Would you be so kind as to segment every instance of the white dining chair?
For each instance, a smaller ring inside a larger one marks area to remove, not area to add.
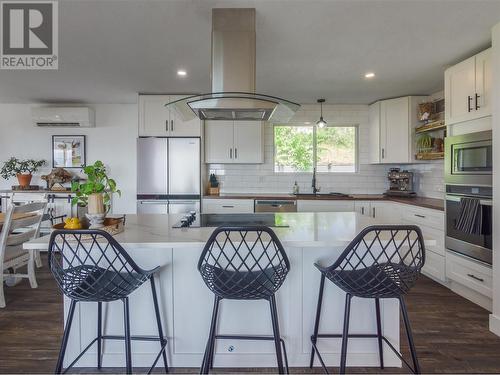
[[[48,198],[47,193],[38,193],[28,192],[30,193],[22,192],[14,192],[11,196],[10,200],[9,205],[19,205],[36,202],[42,202],[47,201],[47,207],[44,218],[43,217],[42,222],[50,222],[50,226],[45,226],[44,227],[42,223],[40,229],[44,234],[50,234],[52,223],[51,216],[49,211],[53,210],[53,207],[49,207],[50,203],[48,202]],[[35,253],[35,265],[39,268],[43,266],[40,253],[38,249]]]
[[[28,278],[32,288],[37,288],[37,283],[35,275],[35,251],[31,251],[23,249],[23,243],[39,236],[40,225],[48,202],[41,201],[17,206],[11,205],[6,213],[5,220],[0,233],[0,308],[6,307],[4,292],[4,280],[6,277],[13,278]],[[21,273],[17,270],[25,266],[27,267],[27,273]],[[6,273],[6,271],[12,271],[12,273]]]

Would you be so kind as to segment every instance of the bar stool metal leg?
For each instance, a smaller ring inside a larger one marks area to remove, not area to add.
[[[415,345],[413,339],[412,331],[408,314],[405,302],[403,296],[399,297],[400,306],[402,313],[409,346],[413,364],[413,369],[414,373],[419,374],[421,373],[420,367],[418,361]]]
[[[97,368],[100,369],[102,368],[102,315],[102,302],[98,302],[97,323]]]
[[[210,369],[213,365],[213,360],[215,344],[216,329],[218,313],[220,298],[219,296],[215,296],[214,300],[214,304],[211,323],[208,339],[204,356],[201,369],[200,370],[200,374],[208,374]]]
[[[66,325],[64,332],[60,350],[56,366],[55,373],[60,375],[62,372],[63,364],[65,353],[67,347],[70,331],[73,318],[76,305],[77,302],[75,300],[71,300],[71,302],[68,314]]]
[[[161,318],[157,296],[155,283],[153,275],[150,279],[153,299],[155,313],[157,324],[158,330],[158,334],[160,341],[160,345],[163,350],[162,355],[164,364],[165,372],[168,373],[169,371],[168,363],[166,353],[164,346],[166,341],[163,335],[163,331],[162,327]]]
[[[132,367],[131,348],[130,322],[128,297],[122,299],[124,306],[124,319],[125,341],[125,345],[126,367],[126,373],[131,375],[132,371]]]
[[[379,298],[375,298],[376,319],[377,325],[377,334],[378,344],[380,363],[380,369],[384,369],[383,348],[383,339],[381,323],[380,302]]]
[[[312,339],[313,344],[316,346],[319,327],[323,296],[325,281],[325,275],[322,274],[321,277],[319,292],[317,307],[316,314],[314,329]],[[310,363],[309,367],[312,368],[314,363],[315,350],[314,346],[311,348],[311,352]]]
[[[280,374],[285,374],[284,370],[281,345],[281,338],[279,328],[278,316],[277,313],[276,300],[274,295],[272,295],[269,301],[270,303],[271,312],[273,329],[276,354],[277,360],[278,370]]]
[[[350,314],[351,294],[347,293],[346,296],[345,306],[343,331],[341,349],[341,356],[340,367],[339,374],[345,374],[346,366],[347,349],[348,339],[349,326]]]

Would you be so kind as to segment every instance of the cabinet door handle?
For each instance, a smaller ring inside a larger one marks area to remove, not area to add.
[[[385,150],[386,149],[382,148],[382,159],[386,158],[385,157]]]
[[[481,96],[476,93],[475,96],[475,110],[481,109],[480,108],[480,106],[478,104],[478,100]]]
[[[426,218],[426,216],[425,215],[415,214],[413,215],[420,218]]]
[[[234,206],[232,205],[224,205],[221,207],[226,208],[234,208]]]
[[[168,132],[169,130],[169,123],[168,125],[169,121],[167,119],[165,122],[165,131]]]
[[[361,212],[363,216],[365,213],[365,207],[361,207]]]
[[[171,120],[171,131],[174,131],[174,120]]]
[[[232,156],[232,148],[229,149],[229,153],[230,159],[234,158]]]
[[[375,218],[376,216],[376,211],[374,206],[372,209],[372,217]]]
[[[472,274],[467,274],[467,276],[478,281],[483,282],[484,282],[484,279],[478,277]]]
[[[472,98],[471,96],[467,96],[467,106],[468,112],[471,112],[472,108],[471,107]]]
[[[235,148],[234,151],[235,155],[235,159],[237,159],[238,158],[237,153],[237,148]]]

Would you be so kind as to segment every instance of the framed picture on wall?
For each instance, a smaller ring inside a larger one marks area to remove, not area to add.
[[[53,168],[61,167],[64,168],[80,168],[86,165],[85,146],[85,135],[52,135],[52,163]]]

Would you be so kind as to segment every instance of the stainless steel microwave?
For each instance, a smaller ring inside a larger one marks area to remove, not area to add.
[[[493,166],[492,145],[492,130],[473,133],[450,137],[445,138],[445,184],[483,186],[492,186],[492,170]]]

